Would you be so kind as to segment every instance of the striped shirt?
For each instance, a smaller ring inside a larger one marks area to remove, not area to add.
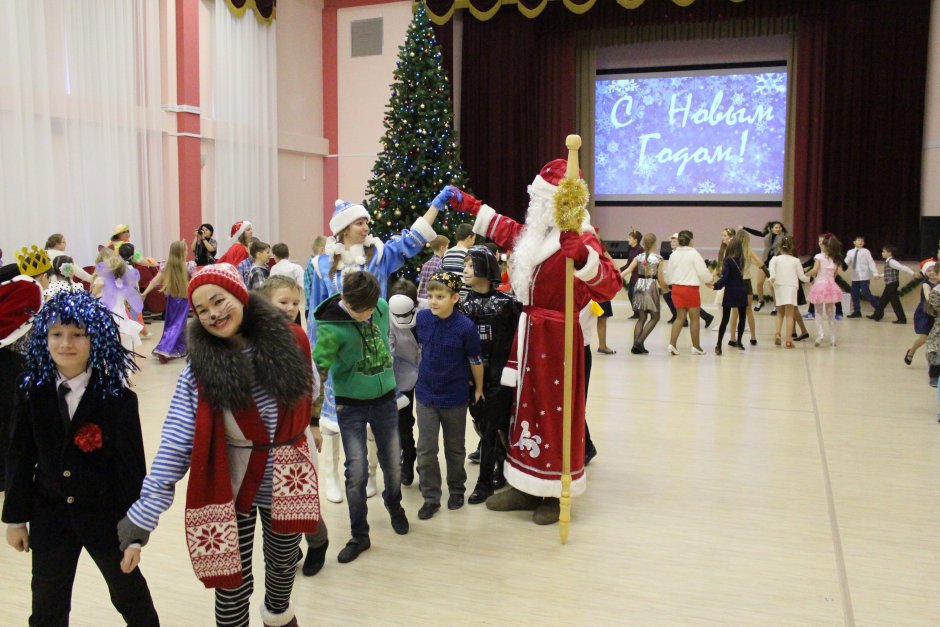
[[[128,517],[139,527],[152,531],[156,528],[160,515],[169,509],[174,500],[175,484],[184,477],[189,469],[194,440],[198,395],[196,381],[188,364],[178,378],[177,384],[162,431],[160,446],[142,486],[140,499],[129,508]],[[252,396],[261,416],[269,437],[273,441],[278,419],[277,402],[256,383],[252,386]],[[254,506],[271,507],[273,456],[269,454],[263,480],[254,499]]]
[[[459,244],[446,251],[443,257],[440,270],[454,272],[462,275],[464,268],[464,262],[469,250]]]

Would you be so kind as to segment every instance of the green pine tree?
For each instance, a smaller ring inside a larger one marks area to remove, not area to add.
[[[373,218],[373,230],[383,241],[409,227],[421,216],[444,185],[453,184],[465,189],[466,180],[459,154],[457,135],[453,128],[453,114],[449,81],[441,66],[442,54],[423,4],[419,3],[407,32],[405,44],[400,47],[384,121],[383,151],[378,155],[366,193],[366,206]],[[442,212],[434,226],[436,232],[452,239],[452,227],[460,221],[451,212]],[[406,261],[401,274],[416,280],[420,267],[431,255],[427,248],[424,252]]]

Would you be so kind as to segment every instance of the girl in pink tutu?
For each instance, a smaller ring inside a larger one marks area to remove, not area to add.
[[[840,302],[842,297],[842,291],[835,281],[835,274],[843,261],[842,245],[836,236],[830,233],[822,234],[821,252],[814,257],[814,266],[806,275],[816,278],[809,292],[808,300],[816,306],[816,314],[815,318],[817,330],[816,346],[820,346],[825,338],[824,325],[828,327],[831,345],[836,347],[835,316],[835,304]]]

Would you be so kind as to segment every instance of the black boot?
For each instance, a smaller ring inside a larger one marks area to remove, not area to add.
[[[329,544],[328,540],[319,547],[315,548],[308,548],[307,555],[302,567],[302,572],[304,576],[314,576],[321,570],[325,562],[325,555]]]

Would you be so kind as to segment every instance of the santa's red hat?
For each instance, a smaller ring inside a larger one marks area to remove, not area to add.
[[[561,181],[565,176],[567,165],[567,159],[555,159],[545,164],[538,175],[536,176],[531,185],[531,191],[536,195],[546,198],[552,198],[555,194]],[[581,170],[579,169],[579,177],[583,176]]]
[[[238,221],[233,224],[231,228],[231,240],[237,240],[247,229],[252,227],[252,225],[249,221],[246,220],[242,221]]]
[[[36,281],[26,275],[21,275],[0,284],[0,347],[6,346],[13,343],[27,333],[32,325],[32,319],[42,306],[42,288]]]

